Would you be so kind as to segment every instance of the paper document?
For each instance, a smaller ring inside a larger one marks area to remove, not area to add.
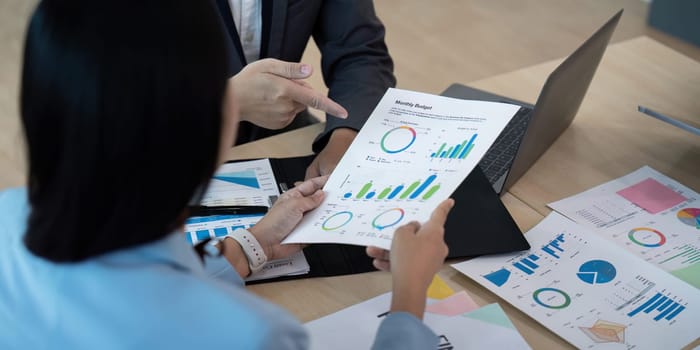
[[[596,233],[648,262],[653,264],[694,286],[700,289],[700,194],[647,166],[627,175],[568,198],[549,204],[551,208],[578,223],[592,229]]]
[[[464,310],[463,306],[459,304],[459,300],[465,300],[463,296],[458,299],[446,300],[428,300],[428,307],[433,306],[437,313],[426,311],[423,322],[439,336],[437,349],[452,349],[456,350],[473,349],[531,349],[498,304],[490,304],[483,307],[455,314],[443,310]],[[319,319],[306,323],[305,328],[310,332],[311,349],[346,349],[351,350],[371,348],[379,325],[386,315],[390,305],[391,293],[387,293]],[[454,294],[460,296],[466,292]]]
[[[521,253],[476,258],[452,266],[521,310],[578,348],[585,349],[677,349],[690,343],[700,336],[700,290],[653,266],[595,234],[589,229],[553,212],[525,235],[533,248]]]
[[[258,214],[253,215],[229,215],[198,217],[189,218],[186,222],[185,229],[185,237],[190,243],[194,245],[203,240],[209,238],[223,237],[239,228],[247,229],[251,227],[260,220],[263,216]],[[249,276],[245,281],[252,281],[271,278],[288,275],[294,275],[305,274],[309,272],[310,267],[302,251],[301,251],[285,259],[272,260],[267,262],[263,269]]]
[[[324,188],[326,199],[321,206],[305,216],[295,231],[286,238],[285,243],[338,243],[376,246],[389,249],[395,228],[414,220],[422,222],[428,219],[433,209],[443,200],[448,198],[474,168],[500,133],[520,107],[508,104],[479,101],[470,101],[396,89],[389,89],[377,106],[332,174]]]
[[[207,190],[200,204],[207,206],[242,205],[257,206],[271,206],[272,203],[280,194],[269,159],[261,159],[257,160],[225,163],[219,167],[208,185]]]

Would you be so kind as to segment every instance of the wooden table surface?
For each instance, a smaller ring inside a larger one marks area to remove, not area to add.
[[[696,190],[700,190],[700,137],[691,134],[637,112],[638,103],[669,115],[686,116],[700,115],[700,64],[646,37],[640,37],[609,46],[606,53],[573,124],[513,187],[501,198],[521,229],[526,232],[550,212],[545,203],[566,197],[626,174],[644,165],[648,165]],[[318,318],[391,290],[390,275],[381,271],[362,274],[261,284],[247,287],[253,292],[285,308],[304,322]],[[438,274],[455,290],[466,290],[481,305],[498,301],[527,342],[535,349],[572,348],[570,344],[506,302],[449,266],[450,260]],[[534,102],[547,76],[561,60],[556,60],[467,84],[474,87],[522,100]],[[323,126],[319,124],[233,148],[228,155],[230,159],[262,157],[287,157],[311,154],[310,142]],[[690,347],[700,345],[699,338]]]

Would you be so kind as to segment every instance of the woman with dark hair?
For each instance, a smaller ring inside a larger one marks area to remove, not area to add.
[[[212,1],[102,0],[43,0],[33,15],[26,36],[21,92],[21,116],[26,140],[29,166],[27,188],[0,192],[0,347],[4,349],[186,348],[293,349],[306,347],[309,343],[301,325],[285,312],[245,291],[242,279],[258,266],[257,256],[278,259],[300,250],[300,246],[279,244],[307,212],[322,203],[324,178],[311,179],[285,193],[257,225],[214,243],[237,274],[230,280],[213,278],[181,232],[189,201],[200,193],[220,162],[219,155],[233,142],[238,116],[230,91],[227,40]],[[422,322],[427,287],[448,252],[443,239],[443,224],[453,201],[443,202],[426,224],[411,223],[396,230],[391,252],[367,248],[378,268],[392,271],[394,291],[390,315],[383,321],[373,345],[377,348],[425,349],[437,346],[437,338]]]

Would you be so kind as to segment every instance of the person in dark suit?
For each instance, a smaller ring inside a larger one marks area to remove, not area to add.
[[[313,149],[318,155],[307,170],[306,178],[329,174],[333,170],[366,120],[387,89],[397,84],[393,72],[393,64],[384,40],[385,28],[374,12],[373,0],[216,0],[219,9],[236,52],[232,55],[233,83],[242,121],[239,127],[237,144],[248,142],[311,123],[316,119],[308,113],[307,106],[327,112],[327,123],[325,129],[313,142]],[[321,64],[324,80],[329,89],[327,97],[313,89],[302,80],[311,75],[311,67],[299,62],[311,36],[322,54]]]

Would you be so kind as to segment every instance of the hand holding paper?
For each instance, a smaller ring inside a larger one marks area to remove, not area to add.
[[[302,218],[305,213],[319,206],[324,198],[324,194],[321,188],[326,183],[327,177],[318,177],[306,181],[286,192],[282,194],[266,215],[255,225],[249,229],[259,242],[268,258],[272,260],[287,257],[302,249],[301,245],[296,244],[286,245],[280,245],[281,241],[293,230]]]
[[[479,101],[470,101],[396,89],[389,89],[358,134],[324,186],[326,198],[321,206],[307,215],[283,243],[341,243],[389,249],[396,229],[411,221],[424,222],[429,219],[431,211],[442,201],[448,198],[474,168],[519,108],[509,104]]]

